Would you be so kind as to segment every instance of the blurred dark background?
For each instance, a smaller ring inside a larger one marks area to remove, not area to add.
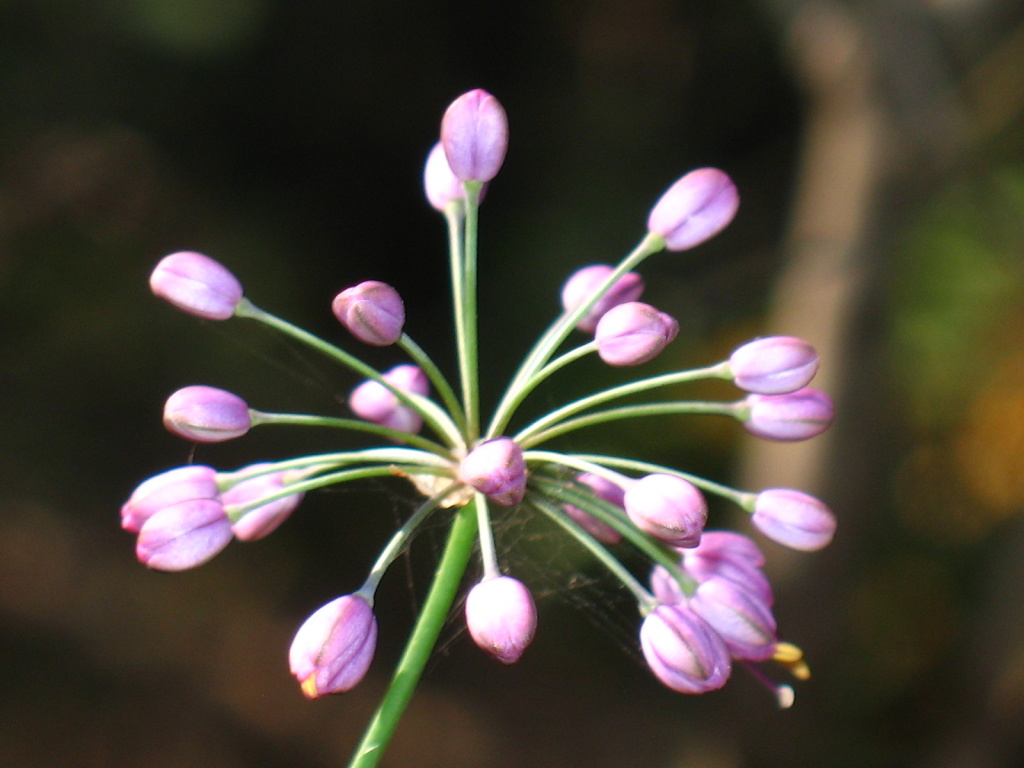
[[[515,520],[504,526],[505,562],[540,595],[540,634],[520,664],[503,669],[466,641],[455,616],[384,765],[457,767],[1022,766],[1024,758],[1024,208],[1024,8],[1018,0],[614,0],[510,3],[235,0],[0,0],[0,765],[294,767],[343,765],[391,674],[444,530],[427,531],[379,593],[380,645],[370,676],[352,694],[307,703],[287,671],[291,634],[315,607],[356,587],[413,496],[397,482],[315,493],[277,534],[254,545],[234,544],[205,567],[173,576],[146,571],[118,523],[118,507],[143,478],[193,459],[226,467],[340,445],[336,436],[268,429],[227,445],[195,448],[163,432],[159,417],[165,396],[185,384],[208,383],[241,393],[256,408],[342,414],[352,377],[244,322],[207,323],[177,312],[150,296],[146,278],[159,257],[182,248],[207,252],[236,272],[254,302],[332,340],[351,345],[328,311],[335,291],[365,278],[388,280],[405,296],[411,335],[451,366],[444,224],[422,199],[420,170],[448,101],[474,86],[496,93],[510,114],[511,150],[482,208],[481,305],[489,397],[554,313],[560,281],[581,264],[616,261],[642,236],[648,207],[673,180],[694,166],[717,165],[734,176],[744,201],[735,224],[693,253],[660,255],[644,266],[649,301],[680,317],[682,334],[652,370],[710,363],[759,333],[804,335],[824,356],[819,384],[835,396],[841,416],[828,436],[799,446],[757,445],[732,423],[686,418],[579,435],[581,446],[663,461],[745,487],[798,486],[826,498],[841,519],[836,544],[821,553],[794,556],[766,543],[782,634],[805,648],[814,674],[786,712],[742,669],[722,692],[691,699],[664,690],[644,668],[634,645],[635,615],[579,554]],[[548,405],[615,376],[584,363],[538,395]],[[388,349],[369,355],[378,366],[399,362]]]

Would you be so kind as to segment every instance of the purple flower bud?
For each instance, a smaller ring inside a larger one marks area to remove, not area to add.
[[[424,187],[426,195],[432,207],[443,213],[453,201],[463,201],[465,197],[465,192],[462,181],[453,173],[446,158],[442,144],[439,142],[431,149],[424,167]],[[484,184],[481,188],[478,197],[478,202],[482,202],[488,185]]]
[[[208,466],[196,465],[189,465],[170,470],[150,478],[138,486],[121,509],[122,527],[129,532],[138,533],[146,521],[159,511],[184,501],[200,499],[217,500],[219,492],[216,471]]]
[[[537,623],[536,609],[530,591],[519,581],[506,575],[481,581],[470,590],[466,600],[466,623],[471,636],[478,646],[505,664],[515,663],[533,639]]]
[[[388,284],[370,280],[348,288],[339,293],[332,302],[332,310],[337,319],[359,340],[375,346],[387,346],[393,344],[401,338],[405,317],[404,304],[398,292]]]
[[[749,392],[768,395],[790,393],[806,386],[813,378],[818,368],[818,355],[811,345],[799,338],[778,336],[758,339],[736,349],[730,358],[730,367],[736,386]]]
[[[352,411],[361,418],[393,429],[412,434],[418,432],[422,425],[422,417],[413,409],[401,403],[391,391],[375,380],[367,380],[355,388],[350,395],[348,403]],[[382,375],[383,379],[398,389],[413,394],[425,396],[429,391],[429,381],[425,373],[417,366],[406,364],[397,366]]]
[[[513,506],[519,503],[525,495],[526,481],[526,466],[521,447],[508,437],[499,437],[484,442],[478,445],[461,461],[458,471],[458,480],[486,495],[489,499],[502,506]]]
[[[253,541],[265,537],[283,523],[300,504],[304,494],[296,493],[276,500],[252,509],[236,522],[232,524],[232,530],[236,538],[246,541]],[[262,498],[279,492],[285,488],[288,472],[281,471],[260,475],[240,482],[223,492],[222,501],[226,507],[246,505]],[[257,470],[271,465],[265,463],[251,465],[240,471]]]
[[[165,571],[180,571],[201,565],[221,551],[232,539],[231,525],[220,499],[193,499],[176,503],[157,512],[147,519],[139,531],[135,553],[142,563],[153,569]]]
[[[580,320],[576,327],[583,332],[590,333],[594,332],[601,317],[613,307],[624,303],[636,301],[644,291],[644,281],[638,273],[630,272],[622,276],[594,305]],[[567,314],[591,298],[596,290],[614,270],[609,265],[592,265],[583,268],[572,274],[563,287],[561,295],[562,305]]]
[[[764,534],[775,541],[791,548],[804,551],[814,551],[824,548],[832,541],[837,525],[836,518],[828,507],[816,498],[796,490],[784,489],[768,489],[757,495],[751,522]]]
[[[679,693],[698,694],[721,688],[727,681],[731,673],[731,663],[728,649],[715,631],[694,612],[681,605],[659,605],[644,619],[640,632],[640,642],[646,660],[653,673],[665,685]]]
[[[740,204],[737,190],[731,179],[722,171],[712,168],[702,168],[690,172],[673,184],[656,203],[649,216],[648,230],[665,238],[667,249],[675,251],[687,250],[700,244],[716,235],[732,221]]]
[[[740,534],[728,531],[706,531],[702,536],[700,544],[695,548],[682,551],[682,566],[687,573],[700,583],[712,578],[729,580],[749,592],[766,605],[773,604],[773,596],[770,584],[760,567],[764,564],[763,555],[752,540]]]
[[[242,286],[232,273],[215,260],[197,252],[179,252],[167,256],[158,263],[150,278],[150,286],[154,294],[187,313],[211,320],[224,320],[233,316],[236,306],[243,296]]]
[[[567,503],[564,507],[566,514],[597,540],[612,545],[619,543],[622,539],[622,535],[616,530],[587,512]],[[623,506],[624,490],[618,485],[599,475],[588,473],[581,473],[576,479],[578,483],[588,486],[595,496],[619,507]]]
[[[707,518],[707,506],[704,497],[694,485],[679,477],[665,474],[650,474],[636,481],[625,491],[624,504],[628,516],[641,530],[672,546],[683,547],[693,547],[699,543]]]
[[[744,425],[749,432],[763,438],[780,441],[799,441],[814,437],[822,433],[831,425],[835,414],[833,402],[824,392],[811,388],[804,388],[788,394],[770,395],[750,394],[745,400],[748,410]]]
[[[306,697],[312,699],[325,694],[346,692],[359,683],[365,675],[374,656],[377,633],[377,624],[370,604],[359,594],[342,596],[323,606],[311,615],[299,629],[290,647],[289,658],[291,672],[296,676]]]
[[[661,565],[655,565],[652,569],[650,577],[652,592],[659,602],[670,605],[675,604],[686,605],[687,598],[679,584],[668,569]]]
[[[504,160],[508,143],[508,126],[506,112],[496,98],[485,91],[477,89],[462,95],[449,106],[443,118],[441,128],[441,141],[450,168],[456,177],[464,181],[489,181],[496,176]]]
[[[730,580],[712,577],[700,583],[689,603],[690,608],[708,623],[722,639],[734,658],[761,661],[772,657],[777,640],[776,633],[776,623],[769,606],[755,595]]]
[[[595,334],[599,355],[604,362],[614,366],[630,366],[642,364],[656,357],[678,333],[678,324],[675,319],[649,305],[639,302],[628,302],[611,308],[598,321]]]
[[[224,390],[207,386],[197,385],[183,388],[172,394],[166,402],[163,417],[164,426],[174,434],[199,442],[209,443],[226,441],[246,434],[251,427],[251,416],[246,402],[236,395]]]

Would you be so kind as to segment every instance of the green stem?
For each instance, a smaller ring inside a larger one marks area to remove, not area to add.
[[[737,405],[733,403],[705,402],[664,402],[635,405],[605,410],[568,420],[544,430],[532,432],[529,436],[518,435],[513,439],[524,449],[535,446],[559,436],[582,428],[616,420],[645,416],[657,416],[687,414],[710,414],[736,417]]]
[[[363,420],[302,414],[271,413],[249,409],[253,426],[275,424],[332,427],[364,432],[378,435],[399,443],[404,443],[444,457],[450,457],[450,451],[442,445],[426,438]]]
[[[462,441],[461,433],[450,417],[435,403],[426,398],[409,393],[395,387],[383,379],[381,373],[354,356],[295,325],[259,308],[243,297],[236,306],[235,315],[252,319],[262,323],[316,350],[365,377],[378,381],[396,396],[401,402],[419,413],[435,433],[447,439],[449,445],[453,447],[461,445]]]
[[[371,599],[374,594],[384,574],[397,557],[404,551],[413,535],[422,522],[439,507],[447,496],[461,488],[460,484],[454,483],[450,487],[421,504],[392,537],[388,544],[380,554],[370,572],[368,579],[359,592]]]
[[[453,284],[461,282],[461,302],[456,303],[456,317],[461,316],[461,335],[459,349],[460,378],[465,412],[465,437],[468,450],[479,436],[478,327],[477,286],[477,252],[479,197],[481,186],[480,182],[464,182],[466,197],[463,248],[461,264],[462,274],[452,276]],[[460,325],[457,319],[457,330]]]
[[[539,496],[529,498],[531,503],[579,542],[627,588],[632,592],[641,606],[653,607],[656,601],[651,594],[622,563],[591,535],[584,530],[561,510],[547,502]],[[648,612],[641,608],[642,613]]]
[[[425,602],[390,685],[349,764],[349,768],[372,768],[378,764],[409,702],[428,661],[453,604],[472,553],[477,527],[475,504],[470,503],[462,507],[456,515],[442,556]]]
[[[441,398],[448,412],[460,428],[464,428],[465,418],[461,405],[447,380],[437,366],[422,348],[406,334],[403,334],[397,343],[426,374]]]
[[[614,467],[644,474],[667,474],[676,476],[688,481],[702,490],[714,494],[731,501],[747,511],[752,512],[752,503],[756,502],[757,494],[739,491],[730,487],[708,480],[704,478],[669,467],[648,462],[609,456],[581,454],[573,454],[574,458],[587,462],[609,467]],[[535,453],[542,459],[548,458],[546,452],[539,451]]]
[[[620,278],[647,258],[665,247],[665,241],[661,236],[648,233],[640,243],[622,261],[586,302],[582,303],[573,311],[560,316],[541,337],[522,363],[497,408],[487,432],[488,437],[500,434],[511,418],[518,403],[517,398],[519,389],[543,367],[579,321]]]
[[[672,385],[706,379],[726,377],[728,370],[728,361],[711,366],[655,376],[639,380],[598,392],[570,403],[553,411],[524,428],[517,435],[516,440],[525,439],[575,414],[609,401],[641,392]],[[552,362],[544,371],[556,363]]]

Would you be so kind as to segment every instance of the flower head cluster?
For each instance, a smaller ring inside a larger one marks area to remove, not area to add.
[[[256,411],[241,396],[210,386],[192,385],[170,395],[163,414],[167,429],[193,442],[214,442],[238,438],[260,425],[283,424],[364,432],[379,438],[379,446],[264,461],[228,472],[194,464],[173,469],[141,483],[122,508],[122,526],[138,536],[137,557],[154,570],[179,570],[203,564],[236,539],[247,541],[268,535],[293,513],[307,491],[372,477],[404,477],[425,498],[386,543],[359,589],[322,605],[299,629],[289,653],[290,666],[306,697],[348,691],[371,667],[377,632],[372,600],[380,579],[429,516],[451,515],[450,536],[398,677],[381,704],[391,728],[405,702],[409,675],[419,676],[475,551],[479,551],[483,576],[465,596],[465,619],[469,635],[479,647],[507,665],[520,659],[537,631],[537,611],[528,586],[502,570],[492,537],[491,518],[514,508],[545,517],[588,549],[635,596],[641,617],[639,642],[652,673],[669,688],[700,694],[725,685],[735,660],[758,663],[773,658],[797,670],[800,652],[778,639],[763,555],[751,537],[728,531],[708,531],[707,493],[726,498],[751,515],[752,525],[761,535],[797,550],[817,550],[830,543],[836,520],[823,502],[794,489],[743,492],[640,458],[559,451],[560,437],[626,418],[708,414],[734,419],[758,437],[780,441],[808,440],[830,426],[834,409],[827,395],[809,386],[819,364],[814,348],[791,336],[756,339],[712,366],[632,378],[558,407],[531,421],[520,417],[520,408],[537,386],[588,355],[614,367],[639,367],[660,355],[678,334],[679,324],[668,312],[640,301],[645,285],[638,268],[654,253],[692,249],[724,229],[737,212],[739,196],[727,174],[705,167],[684,175],[655,203],[639,245],[616,264],[590,264],[569,276],[561,291],[561,312],[525,356],[488,419],[482,419],[479,394],[476,276],[478,215],[482,193],[503,166],[509,134],[505,111],[492,95],[476,89],[449,106],[423,172],[427,199],[447,219],[458,379],[450,380],[407,332],[404,304],[396,288],[379,281],[365,281],[338,292],[330,309],[358,345],[396,348],[401,359],[387,371],[377,370],[345,347],[323,340],[253,305],[232,273],[214,259],[192,252],[173,253],[158,264],[150,281],[154,293],[179,309],[210,321],[242,318],[264,324],[332,359],[353,381],[346,416]],[[742,394],[730,403],[648,399],[656,391],[712,377],[732,381]],[[640,552],[652,570],[638,578],[617,552]],[[366,738],[379,745],[389,737],[377,718]]]

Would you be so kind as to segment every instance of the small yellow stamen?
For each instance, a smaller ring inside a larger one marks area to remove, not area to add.
[[[797,646],[791,643],[785,642],[780,642],[776,644],[773,660],[781,666],[785,667],[793,677],[799,680],[808,680],[811,676],[810,668],[804,660],[802,650]]]
[[[307,698],[312,699],[317,698],[320,694],[316,687],[316,676],[315,673],[308,676],[301,684],[301,689],[303,693]]]

